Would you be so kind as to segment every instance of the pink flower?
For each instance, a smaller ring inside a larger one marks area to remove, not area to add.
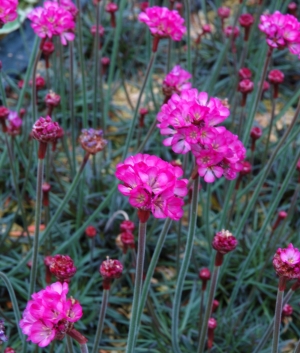
[[[183,215],[183,211],[182,207],[184,203],[182,198],[187,194],[187,179],[179,179],[183,174],[183,170],[179,167],[172,166],[170,163],[164,161],[158,157],[145,154],[138,154],[128,158],[122,163],[118,164],[116,170],[116,177],[125,184],[118,186],[120,192],[124,195],[129,197],[129,203],[140,210],[152,212],[154,218],[170,218],[178,221]]]
[[[231,251],[233,251],[236,247],[238,243],[237,239],[232,235],[230,231],[226,230],[221,230],[223,231],[218,232],[215,236],[212,243],[212,247],[218,252],[224,255]]]
[[[248,79],[243,79],[243,80],[239,82],[238,89],[241,93],[247,93],[247,94],[253,91],[254,85],[253,81],[252,81]]]
[[[46,1],[43,5],[43,7],[38,7],[34,9],[29,13],[27,17],[32,21],[31,26],[37,35],[42,38],[51,38],[54,36],[60,36],[61,42],[63,45],[67,45],[67,41],[73,41],[75,37],[73,32],[75,28],[75,22],[73,14],[66,9],[65,5],[54,2]]]
[[[288,279],[300,278],[300,252],[298,248],[294,248],[293,244],[289,244],[287,248],[283,249],[279,248],[276,252],[273,259],[273,265],[276,272],[278,276],[282,277],[286,277]]]
[[[293,312],[293,307],[291,305],[287,304],[286,303],[283,307],[282,312],[282,316],[291,316]]]
[[[300,59],[300,24],[296,18],[292,15],[286,14],[281,14],[278,10],[273,14],[268,14],[260,16],[260,23],[258,27],[261,31],[265,33],[267,40],[267,44],[272,48],[277,48],[279,49],[288,48],[291,53],[298,56]]]
[[[140,13],[138,17],[139,21],[145,23],[149,28],[152,35],[156,37],[163,38],[170,38],[175,41],[180,41],[185,33],[187,28],[182,24],[184,24],[184,20],[179,14],[176,10],[170,10],[165,7],[154,6],[146,8],[145,11]]]
[[[236,25],[235,27],[231,26],[227,26],[224,31],[225,36],[229,38],[232,36],[233,36],[233,40],[234,40],[239,36],[240,32],[239,28]]]
[[[105,30],[103,26],[99,25],[98,28],[99,35],[103,37],[104,35]],[[94,35],[96,34],[96,25],[93,25],[90,29],[91,34]]]
[[[67,283],[56,282],[42,290],[32,295],[32,300],[29,301],[23,313],[23,317],[19,324],[24,334],[28,336],[28,341],[31,341],[41,347],[47,346],[56,338],[61,338],[73,328],[73,323],[79,320],[82,315],[82,309],[80,304],[75,300],[66,298],[69,289]]]
[[[219,9],[218,7],[217,13],[220,18],[224,19],[229,17],[230,15],[230,8],[226,7],[220,7]]]
[[[111,281],[118,278],[122,276],[123,267],[122,263],[118,260],[113,260],[108,257],[107,256],[107,260],[103,261],[101,265],[100,266],[99,271],[103,278],[103,289],[108,290],[110,289]]]
[[[275,69],[276,70],[271,70],[268,75],[268,77],[269,81],[273,84],[279,84],[283,82],[284,80],[284,73],[282,71]]]
[[[244,67],[240,69],[238,73],[239,75],[240,80],[249,79],[252,77],[252,73],[251,70],[245,67]]]
[[[191,79],[192,75],[187,71],[181,68],[180,65],[176,65],[166,76],[163,82],[163,92],[165,96],[170,97],[173,93],[177,92],[176,93],[180,94],[181,91],[192,88],[191,87],[191,83],[187,82],[187,81]]]
[[[242,27],[250,27],[254,22],[254,17],[250,14],[242,14],[239,18],[239,22]]]
[[[0,4],[0,28],[2,28],[2,27],[5,23],[13,21],[17,18],[17,14],[18,0],[2,0]]]
[[[14,111],[10,111],[7,121],[8,121],[7,132],[8,134],[13,136],[17,135],[21,133],[22,120],[18,115],[18,113]]]

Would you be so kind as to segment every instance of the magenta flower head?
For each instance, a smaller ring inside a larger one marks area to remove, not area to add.
[[[27,17],[31,20],[31,26],[36,34],[41,38],[43,38],[42,45],[46,38],[50,39],[54,36],[59,36],[62,44],[66,45],[68,41],[73,41],[75,37],[74,32],[75,26],[75,22],[73,14],[67,10],[63,3],[59,4],[53,1],[47,1],[43,3],[43,7],[37,7],[30,12]]]
[[[239,24],[240,22],[241,27],[243,27],[245,31],[244,34],[244,41],[248,41],[251,27],[254,22],[254,17],[250,14],[242,14],[239,19]]]
[[[248,79],[243,79],[243,80],[239,82],[238,87],[238,92],[239,90],[242,94],[242,99],[241,106],[245,106],[246,104],[247,95],[253,91],[254,85],[253,81],[252,81]]]
[[[110,3],[108,3],[105,8],[106,12],[110,13],[111,17],[111,27],[114,28],[116,27],[116,24],[115,13],[118,9],[118,5],[112,2]]]
[[[199,271],[199,279],[202,280],[202,291],[204,291],[205,290],[207,285],[207,281],[210,280],[211,276],[210,270],[208,268],[204,268]]]
[[[2,0],[0,4],[0,28],[2,28],[5,23],[14,21],[17,17],[17,14],[18,0]]]
[[[153,7],[148,7],[145,11],[140,13],[138,17],[139,21],[145,23],[149,28],[151,33],[155,39],[153,43],[152,51],[156,53],[159,40],[163,38],[170,38],[175,41],[180,41],[185,33],[187,28],[184,25],[184,20],[179,14],[176,10],[170,10],[165,7],[161,7],[155,6]]]
[[[252,127],[252,128],[250,132],[250,136],[252,140],[251,148],[252,152],[255,150],[255,146],[256,140],[258,140],[262,135],[262,129],[260,127],[256,126]]]
[[[101,37],[103,37],[105,32],[105,30],[103,26],[99,25],[98,28],[98,32]],[[94,36],[96,35],[96,25],[92,25],[92,27],[90,29],[91,34]]]
[[[288,247],[283,249],[279,248],[276,252],[273,258],[273,266],[276,272],[279,277],[283,277],[290,280],[293,279],[300,279],[300,252],[298,248],[294,248],[293,244],[289,244]]]
[[[86,227],[85,232],[86,236],[90,238],[94,238],[97,234],[97,231],[95,227],[90,225],[91,226]]]
[[[79,138],[80,143],[83,149],[87,152],[94,155],[98,152],[103,150],[107,144],[107,142],[103,137],[103,131],[101,130],[97,130],[90,128],[88,129],[83,129]]]
[[[107,256],[107,260],[103,261],[99,269],[99,271],[103,278],[103,289],[108,290],[110,289],[111,281],[120,277],[121,277],[123,269],[123,266],[121,262],[117,260],[113,260],[108,257]]]
[[[208,24],[204,24],[202,27],[203,34],[210,33],[211,33],[212,29],[211,31],[211,26]]]
[[[221,266],[221,265],[223,261],[223,256],[229,252],[234,250],[237,247],[238,243],[237,239],[233,236],[231,232],[223,229],[223,230],[215,234],[212,244],[212,246],[217,252],[217,254],[215,262],[215,266]]]
[[[16,353],[14,349],[11,347],[6,347],[4,351],[4,353]]]
[[[59,105],[61,100],[61,96],[56,93],[50,90],[48,94],[46,95],[44,100],[48,108],[47,115],[51,117],[53,109]]]
[[[69,283],[71,279],[75,274],[77,270],[72,259],[67,255],[62,255],[58,254],[54,256],[53,255],[51,263],[49,267],[51,273],[61,282],[67,282]]]
[[[55,47],[52,41],[47,41],[43,43],[41,48],[43,55],[46,55],[44,56],[48,57],[54,52],[55,48]]]
[[[232,36],[234,41],[238,36],[239,36],[240,32],[239,28],[236,25],[235,27],[231,26],[227,26],[224,31],[225,36],[228,38],[230,38]]]
[[[217,325],[217,321],[213,318],[209,318],[208,323],[208,331],[207,335],[208,337],[207,342],[207,346],[209,350],[213,347],[214,333],[215,328],[216,330]]]
[[[123,245],[123,253],[126,254],[127,252],[128,247],[135,249],[135,241],[134,236],[131,232],[127,231],[120,233],[120,239]]]
[[[252,75],[252,74],[251,70],[245,67],[244,67],[240,69],[238,73],[239,75],[240,80],[249,79],[251,79]]]
[[[268,76],[269,81],[273,84],[274,90],[273,98],[278,98],[279,90],[279,84],[283,83],[284,79],[284,74],[282,71],[278,70],[274,69],[276,70],[271,70],[268,75]]]
[[[59,132],[60,128],[59,124],[57,122],[53,122],[51,118],[52,117],[46,116],[45,118],[41,117],[37,120],[33,126],[32,131],[32,135],[34,139],[38,140],[40,144],[39,145],[38,158],[40,159],[44,159],[45,157],[46,150],[47,146],[47,143],[55,141]]]
[[[134,222],[133,222],[129,220],[124,220],[120,225],[120,227],[121,231],[125,232],[128,231],[126,232],[131,232],[135,229],[135,225]]]
[[[187,81],[191,80],[192,75],[187,71],[181,68],[180,65],[176,65],[166,76],[163,82],[163,92],[166,98],[169,99],[172,95],[174,93],[180,94],[182,90],[186,90],[191,88],[191,83]]]
[[[76,6],[73,2],[72,0],[53,0],[66,10],[73,16],[74,20],[75,21],[76,21],[76,17],[78,14],[78,10]]]
[[[69,290],[68,283],[63,283],[57,282],[32,295],[32,300],[29,301],[23,313],[23,317],[19,324],[23,333],[28,336],[28,341],[31,341],[41,347],[46,347],[55,339],[61,339],[67,334],[74,338],[81,344],[86,343],[87,339],[74,329],[74,323],[78,321],[82,316],[82,308],[78,301],[72,298],[68,299],[67,296]]]
[[[220,7],[219,9],[218,7],[217,13],[220,18],[224,19],[229,17],[230,15],[230,8],[226,7]]]
[[[297,17],[297,4],[295,2],[291,2],[288,6],[288,12],[289,14],[294,16]]]
[[[8,131],[7,130],[6,124],[6,120],[9,116],[10,112],[10,110],[4,106],[0,106],[0,123],[2,126],[3,133],[4,132]]]
[[[266,81],[264,81],[263,84],[262,91],[264,92],[270,89],[270,84]]]
[[[21,134],[22,120],[19,116],[18,113],[14,111],[10,111],[7,121],[8,121],[7,132],[9,135],[14,136]]]
[[[208,321],[208,328],[211,329],[215,329],[217,326],[217,322],[214,318],[210,318]]]
[[[155,218],[170,218],[174,220],[179,220],[183,215],[183,198],[188,193],[187,184],[188,180],[184,179],[179,179],[183,174],[182,168],[173,166],[169,163],[164,161],[158,157],[146,154],[137,154],[126,159],[123,163],[119,163],[116,168],[116,177],[125,184],[118,186],[119,191],[124,195],[129,197],[129,203],[134,207],[138,208],[138,215],[141,222],[145,224],[151,212]]]
[[[278,10],[273,14],[266,14],[261,16],[260,19],[259,29],[266,35],[266,39],[267,43],[271,49],[277,48],[280,49],[288,48],[291,53],[300,57],[300,31],[299,33],[300,24],[297,19],[293,16],[288,14],[287,15],[281,14]]]
[[[139,2],[140,9],[142,12],[146,12],[144,11],[149,7],[149,3],[148,1],[144,1],[140,3]]]
[[[282,312],[282,316],[291,316],[293,312],[293,307],[291,305],[287,304],[286,303],[283,307]]]

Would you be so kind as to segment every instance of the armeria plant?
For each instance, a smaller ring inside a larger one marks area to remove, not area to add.
[[[88,353],[119,351],[130,353],[155,352],[165,353],[244,352],[300,352],[299,307],[297,300],[300,284],[299,217],[300,167],[300,90],[298,72],[300,68],[300,27],[298,5],[289,1],[266,1],[212,2],[202,1],[200,11],[188,1],[159,3],[93,0],[83,4],[78,0],[48,0],[27,11],[28,26],[23,24],[22,10],[24,5],[12,0],[3,0],[0,4],[0,38],[17,25],[24,50],[11,56],[4,44],[1,48],[3,59],[0,63],[1,184],[0,252],[0,341],[5,353],[48,352]],[[9,67],[25,50],[28,60],[25,72]]]

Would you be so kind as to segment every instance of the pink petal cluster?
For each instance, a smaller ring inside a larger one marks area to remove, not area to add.
[[[190,151],[195,155],[198,167],[199,175],[203,177],[206,182],[211,183],[223,175],[230,180],[234,179],[242,168],[241,162],[245,157],[246,151],[241,141],[224,127],[215,127],[223,121],[230,115],[229,109],[223,105],[221,101],[217,98],[209,98],[206,92],[199,92],[195,89],[182,91],[181,95],[173,94],[168,103],[163,105],[157,116],[159,122],[158,126],[162,135],[169,136],[162,142],[166,146],[171,146],[174,152],[184,154]]]
[[[192,75],[187,71],[183,69],[182,69],[180,65],[176,65],[166,76],[163,82],[163,91],[166,96],[170,96],[174,93],[178,93],[178,95],[181,91],[192,88],[191,87],[191,83],[186,81],[191,79]]]
[[[73,14],[68,10],[66,9],[65,5],[61,5],[56,2],[46,1],[43,5],[43,7],[38,7],[34,9],[29,13],[28,18],[32,21],[31,26],[37,35],[42,38],[51,38],[54,36],[59,36],[63,45],[67,45],[67,41],[73,41],[75,37],[74,31],[75,27],[75,22]]]
[[[289,244],[288,247],[283,249],[279,248],[276,252],[273,259],[273,266],[278,276],[282,277],[286,277],[288,279],[300,278],[300,252],[298,248],[294,248],[293,244]]]
[[[13,21],[17,18],[17,14],[18,0],[1,0],[0,5],[0,29],[5,23]]]
[[[298,56],[300,59],[300,24],[297,19],[297,18],[292,15],[287,14],[283,14],[278,11],[272,14],[261,15],[260,20],[259,29],[266,34],[267,40],[268,45],[272,48],[276,48],[281,49],[288,48],[291,53]]]
[[[19,135],[21,132],[22,120],[19,116],[17,112],[13,111],[10,111],[7,121],[8,121],[7,132],[8,134],[12,136]]]
[[[32,300],[29,301],[23,313],[23,317],[19,324],[24,334],[28,336],[27,341],[31,341],[41,347],[47,346],[55,339],[60,339],[73,328],[74,323],[82,317],[82,307],[77,301],[72,298],[68,300],[67,295],[69,288],[67,283],[56,282],[42,290],[32,295]]]
[[[182,24],[184,24],[184,20],[179,14],[176,10],[170,10],[165,7],[153,6],[155,7],[149,7],[139,14],[138,18],[140,22],[144,22],[149,27],[151,34],[157,37],[162,38],[170,38],[175,41],[180,41],[185,33],[187,28]]]
[[[75,19],[78,13],[78,10],[76,6],[72,1],[73,0],[53,0],[66,10],[71,13],[74,18]]]
[[[231,251],[232,251],[237,247],[238,243],[237,239],[233,236],[231,232],[227,230],[223,230],[215,234],[212,244],[212,247],[218,252],[224,255]]]
[[[116,170],[116,177],[124,183],[118,186],[119,191],[124,195],[129,197],[129,202],[132,206],[144,211],[151,211],[155,218],[170,218],[174,220],[179,220],[183,215],[183,210],[182,208],[184,203],[183,198],[188,193],[186,179],[179,179],[183,174],[183,169],[177,166],[173,166],[169,163],[164,161],[158,157],[146,154],[138,154],[128,158],[122,163],[118,164]]]

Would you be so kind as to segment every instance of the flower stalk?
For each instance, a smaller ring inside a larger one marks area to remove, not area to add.
[[[274,327],[272,349],[272,353],[278,353],[278,348],[280,333],[280,328],[282,312],[283,300],[283,296],[286,284],[286,278],[284,277],[279,277],[279,281],[277,295],[275,313],[274,323]]]

